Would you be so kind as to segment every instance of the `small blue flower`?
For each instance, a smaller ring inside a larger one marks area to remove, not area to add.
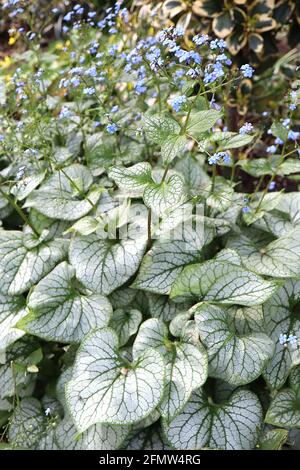
[[[95,78],[97,75],[97,71],[95,66],[93,66],[89,68],[85,71],[85,75],[90,77]]]
[[[0,142],[3,142],[5,139],[4,135],[0,134]]]
[[[290,92],[291,104],[289,105],[289,109],[292,110],[298,109],[297,108],[297,101],[298,95],[296,91],[294,90]]]
[[[71,116],[72,114],[70,110],[67,106],[63,106],[58,116],[59,119],[65,119]]]
[[[142,80],[138,80],[140,81],[137,81],[134,87],[135,92],[139,95],[146,93],[147,89],[148,88],[144,85],[144,81]]]
[[[241,128],[240,127],[239,134],[243,135],[248,134],[253,131],[253,125],[250,123],[246,122]]]
[[[111,109],[110,111],[111,113],[115,113],[118,112],[119,108],[119,106],[118,105],[114,105]]]
[[[187,102],[187,97],[184,95],[176,97],[171,101],[171,105],[175,112],[179,112],[184,104]]]
[[[275,153],[277,149],[276,145],[271,145],[272,146],[268,146],[266,149],[266,152],[269,153],[273,154]]]
[[[249,213],[250,211],[250,207],[248,206],[244,206],[242,209],[243,213]]]
[[[285,127],[288,127],[290,125],[291,119],[289,118],[287,118],[282,121],[282,125]]]
[[[73,17],[74,12],[70,11],[72,12],[68,12],[63,18],[65,21],[70,22],[72,19],[72,15]]]
[[[253,76],[254,70],[249,64],[245,64],[241,66],[240,69],[242,73],[245,78],[251,78]]]
[[[113,134],[117,132],[118,128],[118,127],[115,123],[111,123],[106,126],[106,130],[111,134]]]
[[[294,346],[294,348],[297,344],[297,336],[292,334],[291,333],[287,339],[287,343],[288,342],[292,345],[290,346]]]
[[[225,164],[230,164],[231,162],[231,158],[228,152],[217,152],[215,153],[209,157],[208,162],[211,165],[218,163],[218,162],[221,158]]]
[[[88,95],[90,96],[94,94],[95,92],[95,88],[93,87],[87,87],[83,89],[83,93],[84,95]]]
[[[294,130],[289,130],[288,135],[288,139],[294,141],[298,140],[300,136],[300,132],[292,131]]]
[[[276,185],[276,184],[273,180],[269,185],[269,190],[271,190],[275,189]]]
[[[194,39],[192,39],[195,44],[199,46],[207,44],[210,38],[209,37],[207,34],[203,34],[201,35],[197,35],[192,38]]]
[[[287,336],[286,334],[282,334],[282,332],[279,336],[279,343],[282,345],[286,346],[287,344]]]

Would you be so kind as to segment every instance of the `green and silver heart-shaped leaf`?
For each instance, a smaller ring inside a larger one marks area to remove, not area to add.
[[[261,374],[267,362],[272,356],[274,349],[274,345],[272,341],[266,334],[258,332],[250,332],[244,333],[242,325],[241,331],[234,322],[235,309],[227,309],[217,306],[205,303],[201,303],[192,308],[201,339],[207,349],[209,364],[209,375],[221,379],[230,384],[235,386],[244,385],[253,381]],[[247,316],[247,309],[244,309],[244,315]]]
[[[67,414],[61,422],[57,426],[55,430],[55,438],[58,448],[62,450],[116,450],[120,448],[129,432],[130,428],[126,426],[115,426],[103,424],[94,424],[81,434],[79,435],[77,430],[70,416]]]
[[[159,406],[162,416],[168,421],[172,420],[180,411],[189,399],[192,392],[203,385],[207,377],[207,355],[203,347],[200,343],[194,344],[182,341],[170,341],[167,327],[161,320],[155,319],[149,319],[141,325],[133,346],[133,357],[137,358],[149,348],[157,349],[163,356],[166,364],[166,385],[163,400]]]
[[[22,337],[25,333],[20,329],[16,327],[17,322],[23,318],[26,315],[24,298],[20,296],[20,297],[4,295],[0,294],[0,364],[1,362],[1,355],[5,353],[6,349],[17,340]]]
[[[118,309],[113,312],[112,319],[110,325],[117,333],[119,338],[119,343],[121,347],[126,344],[130,337],[136,333],[140,324],[142,320],[142,314],[139,310],[135,309]]]
[[[62,170],[58,171],[48,178],[40,188],[30,193],[25,203],[25,207],[34,208],[46,216],[51,218],[71,221],[76,220],[88,214],[93,209],[94,209],[102,191],[101,187],[88,189],[92,186],[93,179],[92,175],[87,167],[79,164],[74,164]]]
[[[157,240],[152,247],[143,258],[138,274],[133,284],[133,287],[152,292],[156,294],[168,294],[175,280],[187,264],[197,261],[199,258],[199,252],[191,246],[189,247],[185,241],[176,240],[164,242]]]
[[[158,405],[162,398],[164,388],[165,372],[164,360],[159,352],[153,349],[148,349],[133,363],[129,363],[120,353],[117,335],[111,328],[104,328],[92,332],[83,341],[78,351],[73,369],[72,379],[66,386],[67,403],[73,419],[80,432],[97,423],[128,425],[139,421],[149,415]]]
[[[161,216],[170,211],[183,202],[184,196],[184,183],[182,179],[179,175],[174,174],[168,179],[160,183],[150,183],[146,186],[143,194],[143,198],[144,202],[147,207],[152,209],[153,212]]]
[[[185,267],[174,283],[170,294],[171,298],[179,298],[187,299],[191,298],[223,304],[237,304],[247,306],[252,306],[259,305],[266,301],[277,289],[277,285],[273,282],[264,280],[256,274],[238,266],[224,261],[210,260],[203,263],[190,265]]]
[[[127,168],[125,167],[113,167],[109,170],[108,174],[110,178],[114,180],[117,185],[122,189],[129,191],[138,192],[143,191],[146,185],[153,182],[152,177],[152,168],[150,164],[146,162],[141,162]]]
[[[110,303],[106,297],[86,291],[76,280],[75,275],[75,269],[67,263],[63,262],[56,267],[53,271],[42,279],[30,294],[27,304],[27,316],[17,325],[29,333],[51,341],[67,342],[80,342],[83,337],[93,329],[107,326],[110,320],[112,313],[112,308]]]
[[[281,426],[289,429],[300,428],[300,367],[298,366],[292,370],[289,380],[290,387],[279,391],[271,403],[266,415],[265,422],[277,426]]]
[[[290,193],[282,194],[277,205],[275,209],[270,212],[265,213],[265,215],[259,221],[255,222],[254,226],[271,233],[276,237],[281,237],[286,235],[294,229],[296,228],[300,228],[300,194],[295,192]]]
[[[1,281],[0,290],[1,294],[17,295],[26,291],[46,275],[55,267],[57,263],[64,259],[67,255],[68,241],[61,239],[56,239],[52,241],[39,243],[31,248],[26,246],[26,236],[22,232],[16,231],[8,231],[0,230],[0,275]]]
[[[168,165],[173,161],[175,157],[181,155],[184,151],[186,147],[187,143],[187,139],[186,136],[182,135],[178,135],[174,134],[176,135],[171,135],[162,143],[161,148],[161,154],[164,166]]]
[[[134,275],[138,268],[146,248],[146,239],[143,237],[135,240],[131,239],[117,240],[106,240],[95,234],[87,236],[76,237],[72,241],[70,247],[69,257],[71,265],[75,268],[77,279],[89,289],[99,294],[108,295],[127,281]]]
[[[170,135],[179,134],[181,129],[179,123],[173,119],[170,115],[156,114],[145,114],[142,119],[142,126],[145,133],[150,143],[163,144],[167,140]]]
[[[258,440],[262,424],[262,409],[259,400],[255,394],[246,390],[239,390],[233,393],[228,401],[222,404],[216,404],[200,389],[194,393],[182,412],[169,424],[164,421],[163,425],[165,434],[172,447],[179,450],[192,450],[205,448],[231,450],[250,450],[254,448]]]
[[[288,280],[278,290],[263,306],[263,310],[265,323],[266,332],[272,339],[275,344],[275,351],[273,356],[270,361],[266,366],[263,375],[268,385],[273,389],[280,389],[284,384],[294,364],[298,362],[297,344],[293,345],[288,341],[280,340],[282,335],[286,335],[286,340],[291,335],[299,338],[300,334],[300,281]]]
[[[36,399],[32,397],[28,397],[21,400],[18,406],[14,410],[13,414],[10,421],[8,436],[9,436],[9,441],[13,446],[20,447],[27,449],[35,449],[39,441],[44,437],[47,432],[46,426],[47,422],[46,416],[43,412],[40,402]]]
[[[297,277],[300,276],[300,227],[293,230],[264,246],[257,246],[253,240],[244,235],[236,235],[230,239],[227,246],[237,251],[241,257],[244,265],[259,274],[269,276],[281,278]]]

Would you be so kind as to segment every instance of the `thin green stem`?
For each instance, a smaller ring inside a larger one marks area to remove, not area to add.
[[[152,236],[152,213],[151,208],[148,208],[148,212],[147,229],[147,234],[148,232],[147,239],[147,248],[149,249],[151,248]]]
[[[82,197],[91,205],[94,210],[97,210],[97,207],[90,199],[76,184],[62,168],[58,171],[61,171],[68,180],[73,187],[77,190],[81,197]]]
[[[7,194],[0,188],[0,191],[3,196],[11,205],[22,219],[33,231],[38,238],[40,235],[27,216],[24,212],[19,206],[13,198],[12,198]]]
[[[163,183],[165,180],[168,172],[169,166],[168,164],[165,169],[164,173],[162,177],[161,183]]]

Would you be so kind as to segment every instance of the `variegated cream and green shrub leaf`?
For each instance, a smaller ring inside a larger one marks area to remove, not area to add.
[[[248,117],[240,115],[233,129],[227,97],[246,79],[254,83],[259,81],[249,63],[234,68],[222,37],[232,38],[236,32],[232,18],[247,2],[235,1],[232,15],[226,10],[207,12],[207,2],[194,2],[199,12],[212,19],[217,38],[195,35],[187,48],[181,29],[166,28],[157,35],[144,36],[129,23],[127,10],[118,3],[98,25],[92,15],[75,23],[76,11],[63,19],[68,42],[41,52],[34,36],[28,53],[16,59],[11,79],[0,76],[3,90],[0,127],[0,426],[6,448],[67,450],[162,449],[190,450],[197,449],[280,449],[300,427],[300,199],[297,187],[299,164],[299,132],[297,126],[298,82],[294,79],[279,111],[271,107]],[[256,22],[247,40],[260,49],[258,31],[274,25],[268,17]]]

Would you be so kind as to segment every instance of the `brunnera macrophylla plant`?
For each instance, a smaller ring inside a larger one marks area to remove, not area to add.
[[[150,37],[131,29],[128,12],[119,2],[98,20],[95,13],[77,5],[64,18],[65,43],[42,52],[33,34],[26,53],[15,58],[14,67],[2,82],[0,229],[0,423],[4,448],[53,449],[280,449],[289,435],[300,427],[299,389],[300,279],[300,193],[279,190],[279,177],[296,176],[300,169],[296,121],[299,92],[296,78],[279,114],[268,109],[248,122],[241,116],[238,130],[228,130],[226,100],[242,79],[256,80],[254,70],[247,64],[233,69],[224,41],[199,34],[191,38],[190,48],[183,47],[181,29],[168,28]],[[245,191],[243,174],[254,183],[252,192]],[[15,2],[7,2],[7,8],[16,8]]]

